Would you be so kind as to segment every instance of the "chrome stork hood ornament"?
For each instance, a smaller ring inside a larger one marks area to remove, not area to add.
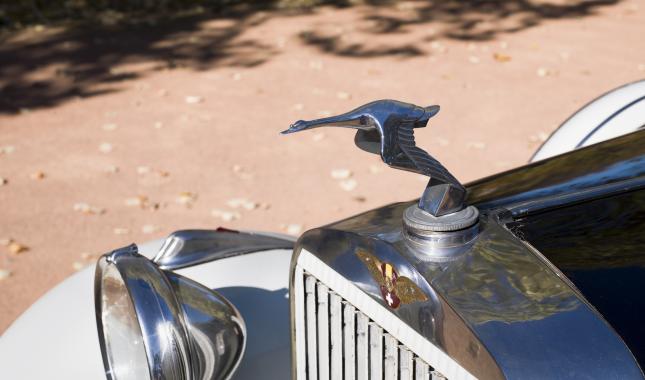
[[[426,126],[429,119],[439,111],[439,106],[422,107],[394,100],[379,100],[367,104],[341,115],[308,121],[300,120],[281,133],[286,134],[321,127],[340,127],[357,129],[355,140],[356,145],[363,150],[379,155],[388,166],[429,176],[430,180],[419,202],[419,208],[436,217],[464,210],[466,191],[462,184],[439,162],[422,149],[416,146],[414,138],[414,128],[422,128]]]
[[[478,210],[474,207],[466,205],[466,189],[442,164],[416,145],[414,138],[414,129],[426,127],[429,119],[439,111],[439,106],[434,105],[425,107],[393,100],[379,100],[364,105],[346,113],[336,116],[307,121],[299,120],[282,133],[287,134],[320,127],[340,127],[358,129],[354,140],[358,147],[368,152],[380,155],[384,163],[391,167],[421,174],[431,177],[417,205],[413,205],[405,211],[403,221],[410,238],[441,245],[446,244],[451,246],[473,238],[477,233]]]

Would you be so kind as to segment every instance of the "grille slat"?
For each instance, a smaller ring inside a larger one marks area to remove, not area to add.
[[[343,337],[344,341],[344,379],[349,380],[355,380],[355,360],[356,346],[355,344],[356,328],[355,322],[356,316],[355,308],[351,305],[347,303],[343,303],[343,311],[344,333]]]
[[[297,347],[306,347],[305,355],[298,355],[306,368],[302,371],[300,367],[296,372],[300,380],[334,380],[338,379],[355,380],[447,380],[444,376],[437,372],[388,332],[330,288],[306,272],[301,272],[304,291],[295,292],[304,298],[304,302],[297,302],[301,314],[306,320],[302,323],[295,324],[306,329],[297,335],[307,342],[297,343]]]
[[[370,350],[369,355],[369,360],[370,380],[382,380],[383,376],[383,332],[382,328],[374,323],[370,323],[369,328],[369,346]]]
[[[330,311],[331,359],[331,379],[342,379],[343,364],[342,361],[343,351],[342,336],[343,332],[342,327],[342,322],[341,299],[336,293],[330,293],[329,298]]]
[[[328,298],[329,295],[327,286],[319,282],[317,284],[317,301],[318,305],[317,314],[318,336],[318,378],[321,380],[329,380],[330,361],[329,360],[329,307]]]
[[[385,334],[385,349],[384,366],[384,370],[385,380],[397,380],[399,371],[399,363],[398,342],[395,338],[388,334]]]
[[[415,380],[430,380],[430,369],[428,365],[420,359],[419,358],[415,358]]]
[[[369,352],[368,334],[369,318],[360,312],[357,316],[356,359],[357,367],[357,380],[368,380],[369,370],[369,364],[368,360]]]
[[[399,346],[400,364],[400,380],[413,380],[414,369],[413,364],[413,356],[412,352],[406,349],[405,346]]]
[[[307,352],[312,353],[317,351],[317,339],[316,304],[316,297],[315,293],[316,285],[316,279],[310,276],[305,276],[305,294],[306,300],[305,304],[306,308],[306,326]],[[307,365],[308,369],[307,374],[309,380],[317,380],[317,356],[309,354],[307,356]]]

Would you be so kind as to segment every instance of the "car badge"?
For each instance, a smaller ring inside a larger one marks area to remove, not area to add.
[[[369,252],[359,249],[356,254],[365,265],[369,271],[373,279],[378,283],[383,300],[391,309],[397,309],[402,304],[409,304],[415,302],[420,302],[427,301],[428,297],[424,293],[410,278],[403,276],[399,276],[394,266],[389,263],[381,261]]]

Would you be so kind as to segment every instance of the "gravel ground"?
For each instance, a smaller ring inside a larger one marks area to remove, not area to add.
[[[403,2],[391,7],[322,8],[309,14],[294,15],[266,12],[248,12],[235,17],[196,15],[168,24],[124,27],[102,26],[80,30],[38,27],[2,38],[0,49],[0,305],[0,332],[4,331],[15,318],[46,291],[78,269],[94,263],[99,254],[130,243],[160,238],[177,229],[226,227],[237,229],[267,230],[293,234],[391,202],[417,197],[426,183],[417,175],[389,169],[377,158],[355,148],[351,131],[327,129],[286,136],[277,133],[296,120],[333,115],[378,98],[393,98],[422,105],[441,104],[442,110],[417,136],[417,142],[445,164],[463,183],[524,164],[532,153],[563,120],[594,97],[621,84],[645,77],[645,2],[542,2],[540,8],[510,0],[497,8],[479,9],[462,2],[431,5],[425,2]]]

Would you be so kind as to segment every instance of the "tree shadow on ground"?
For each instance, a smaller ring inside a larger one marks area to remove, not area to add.
[[[18,37],[13,33],[5,33],[0,39],[0,113],[16,113],[22,110],[55,106],[70,99],[94,96],[117,91],[119,82],[140,77],[154,71],[184,67],[198,71],[218,67],[253,67],[264,63],[279,53],[274,44],[255,38],[248,38],[243,35],[246,31],[259,26],[272,17],[283,17],[316,12],[316,8],[285,12],[275,9],[275,2],[266,1],[255,4],[231,7],[224,10],[208,10],[165,19],[152,16],[135,22],[99,23],[86,23]],[[544,21],[593,15],[598,7],[615,4],[620,0],[577,0],[569,2],[542,4],[525,0],[496,1],[492,0],[474,0],[385,2],[373,0],[355,9],[358,17],[354,30],[367,38],[360,42],[348,42],[343,39],[343,32],[326,32],[325,26],[315,25],[297,35],[303,44],[319,49],[323,53],[352,58],[369,58],[387,56],[413,57],[424,54],[423,44],[433,39],[444,38],[471,41],[491,40],[500,34],[517,32],[537,25]],[[437,30],[431,35],[401,39],[396,37],[409,32],[418,25],[428,25]],[[351,1],[330,2],[337,7],[347,7]],[[119,68],[128,64],[138,67],[131,70]],[[334,17],[328,17],[327,23],[334,26]]]

